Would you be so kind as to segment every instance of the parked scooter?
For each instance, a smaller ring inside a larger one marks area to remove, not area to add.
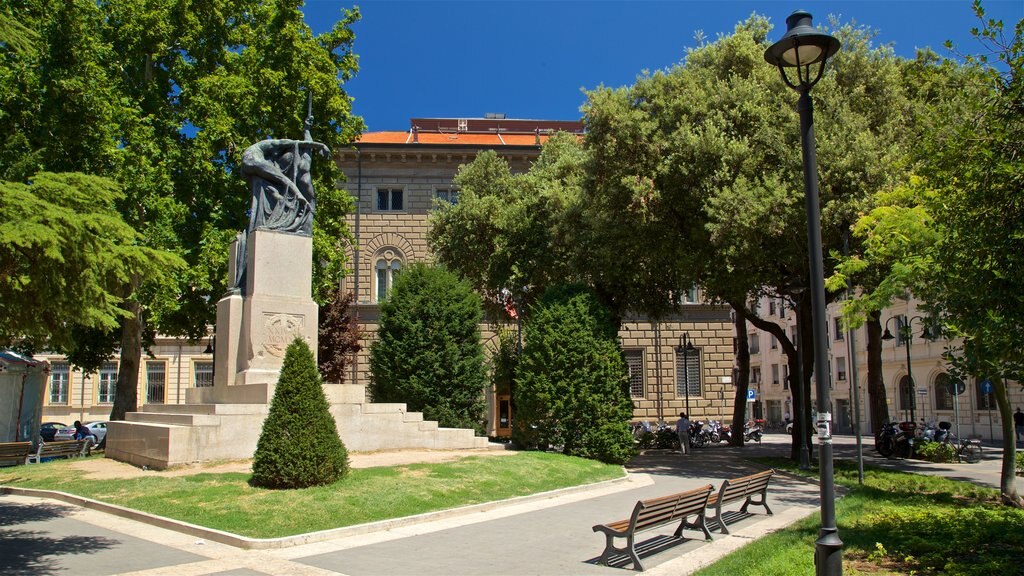
[[[915,430],[917,426],[915,422],[886,423],[876,437],[876,450],[884,457],[888,458],[894,456],[908,458],[912,456],[915,439]]]
[[[744,427],[744,440],[748,442],[753,441],[759,443],[761,442],[763,431],[763,420],[751,420],[746,423]]]
[[[710,441],[715,443],[719,443],[723,440],[722,431],[722,425],[718,421],[714,420],[710,420],[705,427],[708,432],[710,436]]]
[[[700,448],[705,446],[711,442],[711,436],[708,430],[705,429],[703,421],[695,421],[691,423],[689,434],[691,447],[695,447]]]

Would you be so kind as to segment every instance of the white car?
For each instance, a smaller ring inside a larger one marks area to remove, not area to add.
[[[786,424],[786,432],[791,435],[793,434],[794,422],[790,422]],[[808,423],[811,427],[812,435],[816,435],[817,431],[813,421]]]
[[[106,436],[107,422],[98,421],[84,424],[88,428],[96,438],[96,444],[100,444]],[[73,426],[59,429],[54,436],[54,441],[64,441],[73,440],[76,431]]]

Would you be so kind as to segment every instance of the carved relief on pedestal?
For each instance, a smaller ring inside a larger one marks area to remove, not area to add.
[[[260,359],[268,354],[282,359],[288,346],[296,337],[303,337],[303,330],[305,317],[301,315],[283,313],[265,312],[263,315],[261,344],[256,354]]]

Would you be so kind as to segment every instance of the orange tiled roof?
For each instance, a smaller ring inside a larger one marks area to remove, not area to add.
[[[537,145],[537,136],[533,134],[499,134],[456,132],[448,133],[426,132],[421,131],[416,138],[419,144],[436,145],[527,146]],[[365,133],[359,138],[358,143],[365,144],[413,144],[414,137],[411,131],[383,131]],[[542,144],[551,136],[547,134],[541,134],[539,138]]]

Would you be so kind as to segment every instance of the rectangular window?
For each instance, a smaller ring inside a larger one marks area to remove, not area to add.
[[[846,381],[847,369],[846,361],[844,357],[836,357],[836,381]]]
[[[759,384],[761,381],[761,367],[751,367],[751,384]]]
[[[628,377],[631,397],[639,398],[643,398],[645,394],[644,387],[643,358],[643,349],[631,349],[624,351],[628,373]]]
[[[758,332],[748,336],[748,345],[750,354],[759,354],[759,336]]]
[[[677,396],[681,398],[686,396],[693,397],[698,397],[702,396],[701,367],[701,351],[698,347],[691,350],[676,351],[677,391]]]
[[[399,211],[403,210],[404,193],[403,189],[397,188],[377,188],[377,211]]]
[[[193,366],[194,376],[194,387],[213,387],[213,362],[205,361],[196,361]]]
[[[771,335],[770,336],[770,347],[773,351],[774,350],[778,349],[778,341],[777,337],[773,334]]]
[[[459,191],[456,189],[444,189],[440,188],[435,191],[435,198],[438,202],[442,202],[452,204],[457,204],[458,202]]]
[[[844,340],[844,332],[841,317],[836,317],[832,320],[834,320],[833,327],[835,336],[835,340],[840,341]]]
[[[774,363],[771,367],[772,377],[772,384],[777,386],[780,382],[779,373],[779,365]]]
[[[118,366],[116,362],[106,362],[102,364],[99,372],[98,393],[98,403],[103,404],[110,404],[114,403],[116,391],[117,372]]]
[[[52,405],[67,405],[69,398],[70,364],[66,362],[54,362],[51,367],[50,386],[49,403]]]
[[[165,402],[166,380],[166,364],[162,361],[147,361],[146,366],[146,376],[147,386],[146,403],[153,404],[161,404]]]
[[[783,319],[785,318],[785,311],[786,305],[784,300],[780,300],[778,305],[779,317]]]
[[[790,390],[790,385],[788,365],[782,365],[782,372],[783,372],[782,376],[783,390]]]
[[[776,311],[776,302],[774,299],[770,299],[772,300],[769,300],[769,315],[775,315]]]

